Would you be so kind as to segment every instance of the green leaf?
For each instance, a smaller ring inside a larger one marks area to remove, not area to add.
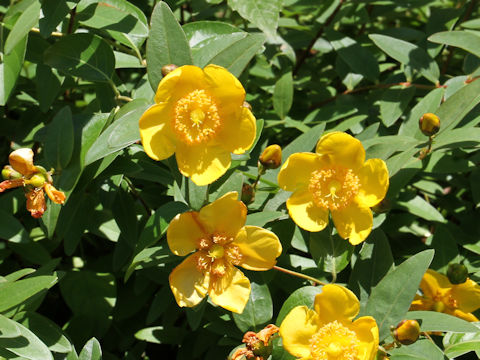
[[[29,242],[29,237],[25,229],[21,223],[13,216],[1,209],[0,210],[0,238],[5,239],[11,242],[20,243],[24,243]]]
[[[44,54],[44,63],[63,72],[72,76],[77,76],[90,81],[111,81],[111,77],[115,66],[115,60],[113,51],[109,45],[100,37],[87,33],[78,33],[65,36],[46,50]]]
[[[43,275],[39,276],[34,276],[13,282],[8,282],[0,283],[0,312],[3,312],[11,308],[20,304],[26,300],[39,293],[42,291],[46,290],[55,285],[58,279],[57,275]]]
[[[227,23],[222,22],[218,21],[194,21],[186,24],[182,27],[191,48],[201,48],[200,44],[206,40],[212,41],[219,37],[221,38],[221,35],[236,33],[244,33],[243,31],[234,26]]]
[[[53,31],[55,31],[56,27],[66,18],[70,11],[76,4],[79,0],[73,0],[69,1],[65,0],[59,0],[55,1],[43,1],[41,6],[42,12],[44,16],[39,21],[39,27],[40,33],[43,38],[48,38]]]
[[[335,274],[341,271],[349,264],[354,248],[347,240],[341,238],[337,235],[330,235],[328,226],[326,231],[316,232],[310,234],[310,238],[309,245],[312,256],[320,270],[329,273]]]
[[[265,210],[260,212],[249,214],[247,216],[246,225],[257,226],[262,227],[267,223],[278,219],[281,217],[286,216],[284,212],[278,211],[265,211]]]
[[[443,223],[446,223],[446,219],[442,215],[437,209],[421,197],[416,195],[414,198],[408,201],[398,201],[396,205],[399,208],[407,210],[407,211],[428,221],[435,221]]]
[[[407,108],[409,103],[415,94],[415,87],[411,86],[407,87],[399,86],[391,87],[383,92],[382,97],[380,101],[380,116],[383,123],[386,127],[389,127],[395,123],[404,112]]]
[[[267,36],[272,37],[276,36],[277,25],[278,27],[279,14],[282,8],[282,0],[259,1],[255,0],[228,0],[228,4],[231,8],[239,13],[243,18],[247,20],[264,32]]]
[[[471,32],[463,31],[447,31],[443,32],[436,33],[427,38],[432,42],[461,48],[479,57],[480,57],[480,37],[475,34]]]
[[[138,269],[142,269],[152,267],[158,267],[163,265],[177,260],[172,254],[168,247],[164,245],[160,245],[144,249],[139,252],[133,259],[126,272],[124,280],[127,281],[133,272]]]
[[[163,66],[170,64],[174,64],[178,66],[192,64],[192,59],[189,46],[184,32],[167,4],[161,0],[154,8],[151,18],[150,30],[146,48],[147,69],[148,79],[153,90],[156,91],[162,76],[161,70]]]
[[[80,354],[79,355],[78,360],[101,360],[102,358],[102,352],[100,344],[97,340],[96,338],[92,338],[85,344]]]
[[[454,316],[439,312],[433,311],[409,311],[406,316],[407,319],[414,319],[419,321],[421,327],[421,331],[426,332],[433,332],[433,331],[461,333],[472,332],[479,332],[480,330],[469,322]]]
[[[0,335],[0,349],[4,349],[9,351],[14,354],[18,355],[20,359],[35,360],[53,360],[53,357],[47,346],[31,331],[22,325],[1,315],[0,314],[1,323],[9,322],[8,327],[15,326],[20,334],[16,337],[7,336],[6,338]],[[2,334],[4,329],[2,328]]]
[[[403,346],[389,351],[391,360],[444,360],[444,355],[441,349],[439,349],[432,341],[424,339],[426,340],[420,340],[408,346]]]
[[[327,30],[326,33],[327,38],[332,46],[340,57],[350,68],[354,73],[363,75],[369,80],[374,81],[378,79],[379,75],[379,68],[378,63],[373,54],[364,47],[359,44],[353,39],[339,32],[331,30]]]
[[[362,305],[364,306],[370,292],[386,274],[394,268],[394,262],[388,239],[383,231],[375,228],[363,244],[353,266],[349,281],[349,287],[360,299]]]
[[[72,350],[72,346],[67,338],[63,333],[60,327],[46,317],[36,313],[28,311],[19,313],[16,314],[13,319],[23,325],[36,334],[36,335],[51,351],[59,353],[67,353]]]
[[[55,100],[60,90],[63,80],[63,76],[60,76],[56,70],[46,65],[42,64],[38,64],[36,70],[36,87],[37,97],[39,102],[40,108],[42,112],[47,112],[52,104]]]
[[[274,109],[277,115],[282,119],[287,115],[292,105],[293,101],[293,94],[294,90],[292,72],[290,71],[282,75],[275,84],[273,96],[273,103]]]
[[[240,32],[236,32],[231,34],[220,35],[212,39],[205,40],[197,45],[193,54],[196,65],[203,67],[209,64],[216,64],[224,67],[238,78],[250,61],[262,47],[265,41],[265,36],[262,34],[251,34]]]
[[[91,146],[85,156],[85,165],[90,164],[97,160],[101,159],[126,147],[139,140],[140,140],[138,121],[149,105],[145,99],[136,99],[123,106],[117,114],[113,122],[95,141]]]
[[[163,344],[180,344],[186,332],[184,329],[178,327],[170,326],[166,328],[162,326],[157,326],[153,327],[145,328],[140,330],[135,333],[135,338],[152,343]]]
[[[477,147],[480,142],[480,128],[476,127],[465,127],[461,128],[458,128],[443,132],[437,137],[436,137],[432,146],[432,150],[436,149],[445,148],[449,148],[451,149],[463,147],[465,148],[472,147]]]
[[[478,104],[480,103],[480,81],[474,81],[457,91],[444,102],[440,106],[434,113],[441,119],[441,127],[439,132],[436,136],[436,139],[441,138],[442,133],[453,128]]]
[[[39,18],[40,14],[40,9],[41,5],[39,1],[34,1],[24,10],[18,18],[10,32],[6,40],[4,49],[4,53],[7,55],[11,53],[19,43],[23,41],[28,34],[31,29],[35,26]]]
[[[434,250],[425,250],[411,257],[385,276],[373,289],[364,310],[361,315],[369,315],[375,318],[379,329],[380,341],[384,340],[389,334],[389,330],[391,325],[395,326],[398,322],[402,320],[407,312],[420,284],[421,279],[428,268],[433,258]]]
[[[428,54],[425,50],[411,43],[388,36],[377,34],[372,34],[368,36],[376,45],[388,55],[401,63],[409,66],[420,73],[426,78],[432,82],[437,84],[440,74],[440,73],[437,63]]]
[[[477,329],[475,332],[461,333],[452,333],[450,332],[445,335],[443,339],[443,343],[445,348],[445,354],[450,358],[456,358],[471,351],[475,351],[478,358],[478,354],[480,351],[480,332],[478,328],[478,323],[476,323]]]
[[[292,309],[298,306],[306,306],[309,308],[313,308],[314,300],[316,295],[320,293],[322,288],[317,286],[305,286],[294,291],[287,299],[283,304],[278,315],[276,323],[279,327],[285,318]]]
[[[20,41],[19,41],[9,54],[2,54],[2,58],[0,60],[0,106],[4,106],[9,98],[15,86],[18,77],[22,68],[24,60],[27,42],[27,35]],[[2,25],[0,28],[0,39],[3,44],[3,34],[5,29]]]
[[[269,288],[266,284],[260,285],[255,283],[251,283],[251,290],[250,297],[242,314],[232,313],[233,318],[238,328],[243,332],[250,330],[255,331],[261,331],[262,325],[270,321],[273,315],[273,304],[269,289]]]
[[[448,227],[442,224],[438,224],[433,235],[431,242],[431,246],[435,251],[435,255],[431,265],[431,268],[439,272],[446,273],[446,271],[450,262],[458,262],[457,258],[459,255],[458,246],[453,236],[449,230]]]
[[[45,157],[52,167],[59,171],[67,166],[72,156],[74,145],[74,132],[72,118],[72,114],[69,106],[66,106],[61,109],[57,113],[50,124],[48,125],[44,148],[45,152]]]
[[[0,338],[14,338],[20,336],[21,332],[19,328],[17,327],[17,323],[14,321],[2,315],[0,315],[0,327],[1,329]]]
[[[138,46],[148,37],[148,28],[145,17],[142,19],[138,17],[137,13],[132,10],[133,5],[124,0],[113,0],[115,1],[97,2],[84,1],[80,4],[89,6],[81,7],[77,8],[76,20],[82,25],[96,29],[109,30],[122,33],[129,38]]]

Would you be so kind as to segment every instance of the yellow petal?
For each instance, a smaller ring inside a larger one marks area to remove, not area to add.
[[[345,209],[332,211],[332,218],[339,235],[345,239],[349,239],[349,242],[353,245],[357,245],[365,240],[371,232],[373,224],[373,216],[371,210],[367,207],[365,207],[355,202],[351,202]]]
[[[64,204],[66,198],[65,194],[61,191],[57,190],[54,186],[49,183],[45,183],[44,185],[44,189],[47,195],[50,199],[53,202],[57,204]]]
[[[293,153],[282,166],[278,175],[278,183],[281,188],[287,191],[297,191],[295,190],[308,187],[312,172],[321,169],[323,164],[319,156],[313,153],[304,152],[302,153]]]
[[[290,311],[285,318],[280,326],[279,332],[282,339],[283,346],[289,353],[297,357],[306,358],[310,356],[310,342],[312,337],[319,329],[319,318],[317,313],[305,306],[297,306]]]
[[[412,311],[418,311],[422,310],[425,311],[429,311],[433,309],[434,303],[432,299],[427,298],[417,295],[415,295],[415,299],[413,300],[409,310]]]
[[[467,313],[462,311],[458,309],[457,309],[450,313],[449,314],[470,322],[478,322],[479,320],[476,316],[471,313]]]
[[[271,269],[276,263],[276,258],[282,253],[282,246],[277,236],[272,232],[263,228],[254,226],[245,226],[238,233],[232,244],[237,245],[239,248],[243,256],[241,266],[249,270],[261,271]]]
[[[229,192],[218,199],[202,208],[199,213],[199,219],[206,229],[211,234],[224,234],[228,236],[235,237],[240,230],[244,225],[246,221],[247,209],[244,203],[238,200],[238,192]]]
[[[433,270],[428,269],[424,275],[422,279],[420,284],[420,288],[425,296],[426,297],[432,299],[436,296],[437,292],[444,293],[450,289],[452,285],[446,276],[439,273]]]
[[[208,236],[206,231],[202,225],[198,218],[198,213],[192,211],[176,215],[174,219],[171,220],[167,230],[167,241],[170,249],[175,255],[184,256],[192,252],[197,248],[198,242],[201,239]]]
[[[223,127],[221,132],[218,136],[218,143],[222,145],[227,150],[235,154],[242,154],[252,146],[256,136],[256,119],[250,110],[244,107],[242,107],[238,113],[238,116],[233,116],[230,118],[226,118],[222,119],[223,123],[222,124]]]
[[[189,256],[172,271],[169,278],[170,287],[178,305],[181,307],[192,307],[200,303],[207,293],[209,282],[209,277],[197,269],[197,255],[196,253]]]
[[[357,173],[361,184],[361,188],[357,197],[360,203],[366,207],[371,207],[379,203],[385,197],[389,184],[389,176],[386,164],[382,159],[368,159]]]
[[[314,302],[314,308],[318,315],[322,324],[325,324],[336,320],[345,323],[350,322],[354,317],[358,315],[360,307],[359,301],[353,292],[342,286],[334,284],[328,284],[322,287],[322,292],[316,295]]]
[[[238,79],[226,69],[217,65],[210,64],[204,68],[205,78],[208,85],[208,88],[216,100],[218,106],[224,119],[229,117],[234,114],[238,114],[243,104],[245,97],[245,91],[242,85]]]
[[[286,203],[290,216],[298,226],[308,231],[315,232],[323,230],[328,225],[328,210],[315,205],[312,198],[311,193],[307,190],[298,190],[292,194]]]
[[[9,158],[9,162],[13,169],[25,176],[28,176],[32,174],[36,171],[33,161],[34,154],[31,148],[20,148],[10,153]]]
[[[238,313],[242,313],[248,301],[251,289],[250,282],[248,278],[238,269],[233,266],[226,267],[227,273],[219,279],[212,278],[212,283],[209,291],[209,295],[213,303],[230,311]]]
[[[207,83],[205,79],[205,75],[202,69],[196,66],[190,65],[185,65],[174,70],[165,76],[160,82],[155,95],[155,103],[164,103],[168,102],[172,106],[177,100],[191,92],[198,89],[204,89],[207,87]]]
[[[144,112],[139,121],[140,134],[143,146],[148,156],[155,160],[162,160],[168,158],[175,152],[176,145],[176,137],[171,127],[171,110],[169,105],[165,103],[157,104],[152,106]]]
[[[332,132],[321,137],[316,147],[316,153],[322,156],[322,159],[330,165],[338,165],[355,170],[361,168],[365,160],[365,151],[360,141],[345,133],[341,132]]]
[[[193,146],[181,143],[177,144],[176,157],[179,169],[183,175],[191,178],[191,179],[196,185],[201,186],[210,184],[223,175],[229,169],[231,161],[230,153],[220,146],[209,146],[201,145]]]
[[[464,283],[452,286],[451,293],[452,297],[457,301],[457,305],[460,310],[466,313],[472,312],[480,308],[480,286],[475,282],[470,279],[466,279],[468,280]]]
[[[379,332],[377,324],[374,318],[369,316],[364,316],[366,317],[361,317],[354,321],[352,325],[351,324],[351,329],[355,332],[360,343],[358,347],[358,353],[357,358],[364,360],[372,360],[376,358],[376,354],[378,349],[379,341]]]

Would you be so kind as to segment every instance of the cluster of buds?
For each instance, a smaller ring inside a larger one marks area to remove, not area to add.
[[[22,148],[12,152],[9,156],[9,161],[10,165],[6,165],[2,170],[2,176],[4,181],[0,183],[0,193],[8,189],[20,187],[24,187],[27,201],[26,206],[33,218],[40,218],[46,210],[46,205],[44,193],[55,203],[62,204],[65,202],[65,194],[57,189],[52,185],[53,181],[52,176],[53,170],[47,172],[44,168],[33,163],[33,151],[28,148]]]
[[[257,333],[250,331],[245,333],[242,341],[246,346],[243,348],[237,349],[233,355],[231,356],[231,360],[238,360],[242,359],[255,360],[265,360],[272,354],[273,344],[271,340],[272,336],[279,332],[279,328],[273,324],[269,324],[263,329]]]

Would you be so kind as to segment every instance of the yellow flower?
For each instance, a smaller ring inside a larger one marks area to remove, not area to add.
[[[242,154],[252,146],[256,133],[256,120],[250,110],[243,106],[246,92],[239,80],[224,68],[216,65],[209,65],[202,69],[196,66],[184,65],[170,72],[160,82],[155,97],[156,104],[147,109],[139,120],[140,134],[145,152],[154,160],[163,160],[175,154],[180,173],[191,178],[196,185],[208,185],[227,172],[231,162],[231,153]]]
[[[472,312],[480,308],[480,286],[472,280],[468,279],[463,284],[451,284],[447,277],[429,268],[424,275],[420,284],[420,288],[424,296],[417,295],[411,305],[410,310],[427,310],[442,312],[458,317],[467,321],[480,321]]]
[[[316,295],[314,302],[314,309],[312,310],[305,306],[298,306],[291,310],[280,325],[280,335],[282,339],[284,348],[293,355],[304,360],[332,360],[336,359],[355,360],[371,360],[375,358],[379,342],[379,333],[377,324],[373,317],[369,316],[361,317],[352,322],[359,312],[360,304],[355,295],[350,290],[338,285],[331,284],[323,286],[321,293]]]
[[[296,153],[290,156],[281,168],[278,177],[279,186],[283,189],[294,193],[287,201],[287,207],[291,217],[297,225],[306,230],[314,232],[323,230],[327,226],[330,211],[336,228],[340,236],[354,245],[358,244],[365,240],[372,229],[373,217],[370,208],[380,202],[385,196],[389,183],[388,171],[385,162],[380,159],[370,159],[365,162],[365,151],[360,141],[345,133],[339,132],[333,132],[322,136],[316,147],[316,153]]]
[[[179,214],[170,222],[167,232],[168,245],[173,253],[180,256],[185,256],[195,251],[173,270],[169,277],[170,287],[179,306],[184,307],[192,307],[198,304],[208,294],[213,303],[233,312],[241,313],[247,303],[251,289],[249,280],[236,266],[240,266],[248,270],[264,271],[270,269],[275,265],[277,257],[281,254],[282,248],[277,236],[272,232],[256,226],[245,226],[247,208],[243,203],[237,200],[238,196],[237,192],[230,192],[203,208],[198,212],[192,211]]]

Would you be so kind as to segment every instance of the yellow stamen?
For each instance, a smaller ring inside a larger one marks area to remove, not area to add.
[[[218,108],[215,99],[204,90],[195,90],[178,100],[174,107],[173,128],[180,139],[184,142],[191,145],[207,142],[214,138],[221,128],[221,121]]]
[[[320,207],[332,210],[341,210],[348,206],[360,189],[360,181],[357,175],[352,170],[337,166],[315,171],[314,171],[311,176],[309,184],[309,190],[311,193],[315,204]]]
[[[317,333],[313,335],[310,343],[311,355],[313,360],[356,360],[358,353],[358,347],[360,343],[354,331],[351,330],[336,320],[323,326]]]

